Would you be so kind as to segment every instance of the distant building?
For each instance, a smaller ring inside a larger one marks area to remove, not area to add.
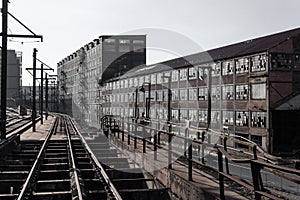
[[[101,105],[100,102],[100,94],[99,89],[103,83],[112,78],[118,77],[134,67],[141,65],[145,65],[146,61],[146,35],[119,35],[117,36],[102,36],[85,45],[81,48],[58,63],[58,78],[60,90],[60,107],[61,112],[65,112],[71,114],[76,118],[89,122],[94,121],[94,122],[99,121],[99,115],[98,111]]]
[[[22,53],[14,50],[8,50],[7,53],[7,106],[15,106],[19,104],[21,91],[22,79]],[[1,69],[1,53],[0,55],[0,69]],[[1,74],[1,70],[0,70],[0,74]],[[1,81],[1,77],[0,75],[0,79]],[[1,92],[1,87],[0,90]]]
[[[58,102],[58,93],[56,85],[51,84],[51,86],[49,82],[48,91],[48,111],[54,111],[56,112],[58,108],[57,106]],[[33,88],[32,86],[22,86],[21,95],[21,104],[27,106],[27,108],[32,108]],[[40,86],[36,86],[36,109],[39,110],[40,108],[40,98],[41,90]],[[44,84],[43,99],[44,97],[43,109],[45,112],[46,108],[46,87]]]

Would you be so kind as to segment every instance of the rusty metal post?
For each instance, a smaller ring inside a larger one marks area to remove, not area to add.
[[[192,142],[190,139],[188,149],[188,180],[191,181],[193,180],[192,175],[193,170],[192,167]]]
[[[145,131],[145,126],[143,126],[142,131],[142,135],[143,149],[143,153],[146,153],[146,141],[145,134],[146,136]]]
[[[153,142],[154,148],[154,160],[157,160],[157,129],[154,134],[154,139],[153,137],[154,140],[154,144]]]
[[[143,140],[143,153],[146,153],[146,140],[143,136],[142,142]]]
[[[7,139],[6,138],[6,110],[7,90],[7,39],[8,35],[7,37],[8,9],[8,0],[2,0],[2,35],[1,64],[1,118],[0,122],[1,136],[1,140]]]
[[[251,162],[251,171],[253,182],[253,186],[255,191],[262,191],[263,189],[263,185],[262,178],[260,172],[261,167],[258,164]],[[257,160],[258,159],[257,154],[257,147],[255,144],[253,147],[253,155],[255,160]],[[261,200],[261,195],[255,192],[255,199]]]
[[[228,174],[230,174],[229,169],[228,158],[225,157],[226,172]],[[224,149],[227,153],[227,142],[228,138],[226,136],[224,139]]]
[[[188,128],[185,129],[185,133],[184,146],[184,157],[187,157],[186,151],[187,149],[187,143],[189,142],[187,138],[188,136]]]
[[[225,200],[224,189],[224,178],[222,174],[223,172],[223,159],[222,155],[223,156],[220,150],[218,148],[218,162],[219,178],[219,185],[220,195],[220,199]]]
[[[131,124],[129,122],[128,125],[128,129],[127,140],[128,138],[127,144],[130,145],[130,138],[131,136],[130,135],[133,130],[133,128]]]
[[[205,147],[206,145],[204,143],[205,137],[205,133],[203,130],[201,137],[202,144],[201,149],[202,159],[202,163],[205,164]]]
[[[134,138],[134,148],[137,148],[137,135],[136,137],[137,129],[137,123],[135,123],[135,127]]]
[[[255,194],[255,198],[256,200],[260,200],[261,199],[261,195],[255,191],[260,191],[260,185],[259,181],[260,182],[259,178],[260,172],[259,173],[260,169],[260,166],[255,163],[251,162],[251,172],[253,181],[253,185],[255,192],[254,190]]]
[[[158,130],[157,135],[157,141],[158,145],[161,145],[160,140],[160,133],[161,135],[160,128],[160,123],[158,120],[157,127],[157,132]]]
[[[172,135],[171,124],[168,124],[168,130],[169,128],[168,133],[168,168],[171,169],[172,169]]]
[[[134,136],[134,147],[136,150],[137,146],[137,138],[138,137]]]
[[[121,130],[122,134],[122,142],[124,142],[125,138],[124,140],[124,136],[125,132],[124,134],[125,130],[125,124],[124,119],[123,117]]]

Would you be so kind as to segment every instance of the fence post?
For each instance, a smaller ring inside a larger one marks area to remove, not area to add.
[[[171,124],[168,124],[168,130],[169,128],[168,133],[168,168],[171,169],[172,169],[172,129]]]
[[[219,183],[220,195],[220,199],[225,200],[224,189],[224,178],[222,174],[223,172],[223,159],[222,155],[223,156],[220,150],[218,148],[218,162],[219,178]]]
[[[188,180],[190,181],[194,180],[192,178],[192,143],[193,145],[192,140],[189,140],[188,153]]]
[[[227,174],[229,174],[229,169],[228,158],[225,157],[225,161],[226,169]],[[227,153],[227,142],[228,138],[226,136],[224,139],[224,149]]]
[[[160,140],[160,133],[161,135],[160,128],[160,123],[158,120],[157,129],[158,130],[157,137],[157,141],[158,145],[161,145]]]
[[[145,131],[145,127],[143,124],[142,131],[142,135],[143,149],[143,153],[146,153],[146,141],[145,134],[146,136]]]
[[[136,150],[137,146],[137,135],[136,137],[137,131],[137,121],[135,124],[134,140],[134,147]]]
[[[189,132],[188,128],[185,128],[185,133],[184,146],[184,157],[187,157],[186,152],[187,148],[187,143],[189,143],[189,141],[187,138],[188,136],[188,130]],[[191,144],[188,144],[188,146],[189,145]]]
[[[202,163],[205,164],[205,157],[204,159],[205,155],[205,146],[204,142],[205,138],[205,133],[203,130],[201,137],[202,144],[201,147],[202,159]]]
[[[153,137],[154,141],[154,160],[157,160],[157,132],[160,132],[157,130],[155,130],[154,139]]]
[[[256,200],[260,200],[261,199],[261,195],[255,191],[261,191],[262,187],[262,181],[260,171],[260,166],[257,164],[251,161],[251,172],[253,181],[253,185],[255,192],[254,190],[255,194],[255,198]],[[256,160],[257,158],[256,145],[253,146],[253,151],[254,159]]]

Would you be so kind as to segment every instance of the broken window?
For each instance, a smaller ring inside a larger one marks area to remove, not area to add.
[[[207,110],[199,110],[199,122],[207,122]]]
[[[219,124],[220,122],[220,111],[211,111],[211,121],[212,123]]]
[[[138,86],[138,78],[134,78],[134,82],[133,86],[136,87]]]
[[[163,101],[163,91],[156,91],[156,96],[157,96],[156,100],[159,101]]]
[[[147,75],[145,77],[145,82],[150,83],[150,77],[151,76]]]
[[[179,100],[178,89],[173,89],[171,90],[172,94],[172,101],[178,101]]]
[[[189,80],[193,80],[197,78],[197,72],[195,68],[193,67],[191,68],[189,68],[188,71],[189,76]]]
[[[221,67],[220,63],[216,63],[218,64],[215,63],[213,64],[212,65],[212,76],[219,76],[221,71]]]
[[[247,100],[248,98],[248,85],[236,85],[236,100]]]
[[[151,84],[156,84],[156,74],[152,74],[151,77]]]
[[[266,112],[252,112],[251,117],[251,126],[254,127],[265,128],[266,126]]]
[[[225,85],[223,86],[222,87],[222,100],[233,100],[234,98],[234,86],[232,85]]]
[[[222,62],[222,75],[229,75],[233,74],[233,62],[231,61],[224,61],[226,62]]]
[[[164,83],[168,83],[170,74],[172,73],[169,72],[164,72],[163,75],[164,76],[163,81]]]
[[[139,79],[139,84],[141,87],[144,82],[144,76],[140,76]]]
[[[264,83],[260,83],[262,84],[252,84],[251,87],[251,98],[254,99],[265,99],[266,97],[266,84]]]
[[[251,58],[251,72],[264,71],[266,70],[267,64],[267,58],[265,54],[261,54],[263,55],[258,55]]]
[[[178,120],[179,116],[179,111],[176,109],[172,109],[172,119],[174,120]]]
[[[188,110],[184,109],[181,109],[180,112],[180,119],[188,119]]]
[[[200,66],[198,69],[198,73],[199,75],[198,76],[200,80],[205,80],[203,79],[207,78],[209,72],[207,71],[210,69],[204,68]]]
[[[198,100],[198,99],[197,96],[198,98],[197,93],[197,88],[190,88],[189,91],[189,100]]]
[[[108,39],[104,39],[104,43],[115,43],[115,39],[107,38]]]
[[[202,100],[207,100],[208,98],[208,91],[207,87],[199,87],[198,89],[199,95],[198,96],[199,98],[197,99]]]
[[[289,69],[294,67],[293,58],[293,54],[276,53],[272,53],[271,58],[272,68],[275,69],[285,69],[283,68]]]
[[[162,73],[158,73],[157,76],[157,84],[161,84],[162,82],[162,78],[163,74]]]
[[[221,99],[221,95],[220,86],[216,86],[212,87],[211,93],[212,95],[211,96],[212,100],[220,100]]]
[[[172,78],[171,76],[172,82],[178,81],[178,73],[179,75],[178,70],[174,70],[173,72],[172,70]]]
[[[198,121],[198,115],[197,110],[189,110],[189,114],[188,114],[190,122],[191,121]]]
[[[181,89],[180,92],[180,100],[187,100],[188,95],[187,94],[187,89]]]
[[[130,44],[130,40],[128,39],[119,39],[119,43],[122,44]]]
[[[239,74],[244,73],[249,71],[249,58],[241,58],[235,61],[236,67],[236,74]]]
[[[248,126],[249,112],[247,111],[237,111],[236,114],[236,126]]]
[[[185,80],[187,80],[187,69],[180,69],[179,72],[179,79],[180,81]]]
[[[223,111],[223,116],[222,114],[223,118],[223,124],[232,125],[234,124],[234,111]]]

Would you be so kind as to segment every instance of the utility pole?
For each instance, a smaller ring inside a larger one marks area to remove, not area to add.
[[[7,78],[7,26],[8,4],[8,0],[2,0],[2,41],[1,60],[1,118],[0,122],[1,134],[1,140],[4,140],[6,137],[6,98]]]
[[[6,96],[7,86],[7,38],[9,37],[22,38],[40,38],[42,42],[43,38],[41,35],[37,35],[33,32],[26,26],[20,21],[18,19],[8,12],[8,0],[2,0],[2,31],[0,35],[2,36],[2,40],[1,61],[1,117],[0,121],[1,139],[2,140],[6,138],[6,102],[7,94]],[[25,35],[11,34],[7,34],[8,20],[8,14],[25,28],[33,34],[31,35]]]
[[[34,48],[33,57],[33,91],[32,108],[32,119],[33,129],[32,129],[34,133],[36,130],[36,125],[35,121],[36,117],[36,58],[37,50],[38,49]]]
[[[41,119],[41,124],[43,124],[43,64],[41,64],[41,81],[40,96],[40,106],[41,108],[40,107]]]
[[[48,76],[47,72],[45,76],[46,86],[46,92],[45,97],[46,105],[45,109],[46,113],[46,121],[48,117]]]

